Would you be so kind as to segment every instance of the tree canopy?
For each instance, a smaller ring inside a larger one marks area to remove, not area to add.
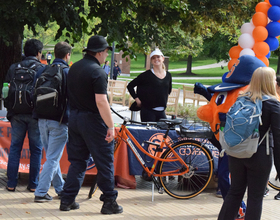
[[[208,33],[215,33],[221,27],[227,28],[229,32],[234,34],[235,30],[233,27],[241,24],[250,17],[253,10],[258,1],[254,0],[184,0],[113,0],[109,1],[103,0],[17,0],[3,1],[0,2],[0,46],[1,50],[0,57],[0,61],[1,73],[0,78],[2,81],[10,65],[15,62],[20,61],[24,26],[27,25],[36,33],[36,24],[46,28],[49,22],[56,21],[59,27],[55,37],[58,38],[65,33],[65,40],[71,43],[80,41],[84,33],[91,35],[98,34],[107,37],[107,41],[111,43],[114,41],[118,42],[117,47],[125,52],[125,55],[129,53],[133,53],[133,48],[129,48],[129,41],[137,44],[139,48],[148,48],[152,44],[160,46],[164,41],[165,33],[177,33],[186,32],[182,36],[193,36],[204,35]]]

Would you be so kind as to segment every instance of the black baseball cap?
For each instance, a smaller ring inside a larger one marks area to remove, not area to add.
[[[112,51],[112,47],[110,47],[106,40],[103,36],[97,35],[90,37],[90,39],[88,41],[87,48],[84,49],[83,52],[87,51],[98,52],[105,50],[107,48]]]

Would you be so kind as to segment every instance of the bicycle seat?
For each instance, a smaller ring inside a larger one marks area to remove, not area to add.
[[[181,124],[183,120],[184,119],[160,119],[160,122],[163,122],[170,126],[177,125]]]

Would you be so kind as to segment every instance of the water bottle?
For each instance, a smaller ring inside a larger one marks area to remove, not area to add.
[[[256,128],[253,132],[251,139],[258,138],[259,138],[259,130],[257,129]]]
[[[5,98],[8,96],[9,88],[9,83],[3,83],[2,93],[2,97]]]
[[[220,130],[223,131],[225,126],[225,121],[221,121],[220,124]]]

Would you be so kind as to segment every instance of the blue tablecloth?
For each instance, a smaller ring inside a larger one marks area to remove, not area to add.
[[[145,141],[149,141],[161,144],[160,143],[166,131],[165,130],[155,129],[156,128],[147,129],[146,126],[129,125],[127,128],[136,139],[141,145]],[[130,175],[141,175],[143,170],[142,166],[139,163],[132,151],[131,151],[129,146],[127,146],[128,150],[129,163]],[[218,172],[217,171],[218,165],[219,152],[217,148],[211,144],[211,142],[207,140],[208,141],[204,144],[212,153],[212,154],[214,161],[214,173]],[[179,141],[183,139],[183,138],[179,136],[175,130],[170,130],[168,137],[169,142],[173,142],[174,143]],[[137,149],[139,153],[145,161],[147,164],[147,166],[151,165],[154,161],[149,157],[147,156],[141,151]],[[152,151],[154,146],[150,145],[148,148],[148,144],[143,145],[145,146],[141,146],[145,149],[149,148],[148,149],[148,151]],[[193,139],[200,142],[204,141],[204,139],[197,138]]]

